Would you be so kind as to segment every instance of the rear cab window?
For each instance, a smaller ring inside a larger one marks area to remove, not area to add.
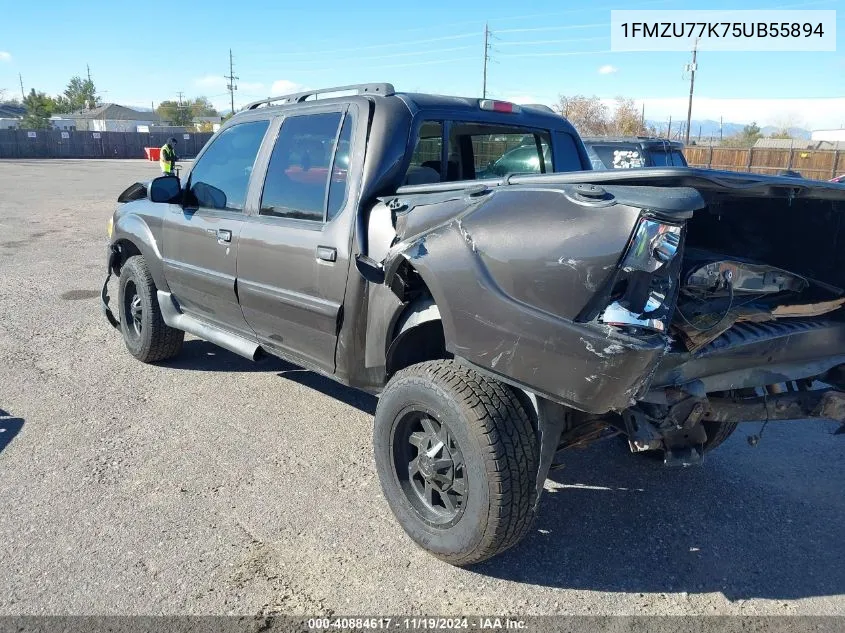
[[[594,156],[594,165],[596,157],[605,169],[620,169],[646,167],[645,158],[641,149],[637,144],[631,143],[619,143],[609,144],[593,143],[588,146],[590,150],[590,154]]]
[[[566,132],[512,125],[456,120],[424,120],[419,126],[405,184],[418,184],[502,177],[509,174],[544,173],[558,171],[575,171],[584,169],[576,140]]]

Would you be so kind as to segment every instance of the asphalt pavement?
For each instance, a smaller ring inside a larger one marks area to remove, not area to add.
[[[396,524],[380,492],[371,451],[371,428],[376,399],[279,360],[255,364],[190,337],[180,358],[156,367],[136,362],[100,313],[98,295],[105,273],[106,224],[120,192],[134,181],[155,176],[158,164],[139,161],[0,161],[0,610],[0,614],[516,614],[845,614],[845,436],[831,435],[838,425],[820,421],[769,425],[756,449],[745,441],[761,425],[747,423],[701,467],[671,471],[611,440],[571,453],[550,481],[535,528],[521,544],[501,556],[469,569],[452,568],[419,550]]]

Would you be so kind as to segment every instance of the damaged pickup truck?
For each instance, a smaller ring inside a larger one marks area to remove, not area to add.
[[[103,290],[104,313],[120,329],[129,352],[143,362],[160,362],[179,354],[185,331],[251,359],[273,354],[380,396],[374,422],[375,462],[383,491],[398,521],[415,542],[444,561],[465,566],[488,558],[517,543],[529,531],[548,472],[559,452],[613,434],[626,434],[631,451],[661,451],[668,464],[692,465],[725,440],[742,420],[845,419],[845,220],[845,187],[833,183],[679,168],[593,172],[583,144],[568,121],[545,108],[487,100],[396,93],[390,84],[369,84],[278,97],[252,104],[232,118],[207,144],[183,181],[170,175],[127,188],[110,223],[109,276],[117,275],[117,317],[109,310],[108,277]],[[514,147],[536,151],[530,173],[476,178]]]

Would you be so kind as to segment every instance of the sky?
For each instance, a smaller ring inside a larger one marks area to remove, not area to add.
[[[388,1],[354,2],[286,0],[233,3],[220,0],[134,3],[88,0],[84,4],[65,2],[50,5],[3,1],[4,28],[0,30],[0,91],[20,97],[19,73],[27,93],[31,87],[54,95],[60,93],[72,75],[85,75],[87,65],[104,101],[145,108],[168,98],[206,96],[220,109],[230,107],[226,88],[230,47],[237,77],[236,108],[252,100],[296,90],[366,82],[390,81],[398,90],[481,96],[485,21],[491,31],[487,96],[524,103],[556,104],[559,95],[594,95],[611,102],[617,95],[634,99],[651,121],[685,120],[690,80],[683,67],[691,60],[688,52],[610,52],[610,9],[766,9],[837,10],[837,52],[699,52],[692,118],[769,125],[790,125],[813,129],[845,127],[845,0],[666,0],[543,0]]]

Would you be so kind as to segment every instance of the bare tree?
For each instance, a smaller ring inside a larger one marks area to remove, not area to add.
[[[635,136],[643,133],[641,113],[632,99],[624,98],[620,96],[616,98],[616,103],[613,115],[610,124],[613,133],[622,136]]]
[[[608,131],[608,113],[607,108],[597,96],[588,97],[583,95],[577,95],[570,97],[561,95],[556,110],[563,116],[568,119],[581,135],[606,135]]]

